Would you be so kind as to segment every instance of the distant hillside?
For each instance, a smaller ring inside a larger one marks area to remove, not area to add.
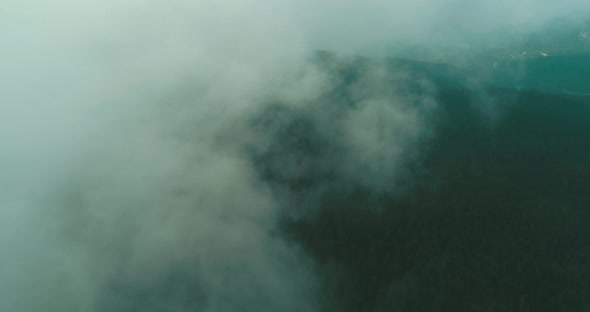
[[[501,33],[484,36],[486,40],[474,38],[465,42],[433,42],[426,45],[403,47],[395,53],[414,67],[420,62],[419,69],[431,73],[436,80],[456,82],[459,77],[474,80],[495,87],[526,89],[534,89],[547,92],[571,94],[590,94],[590,32],[590,20],[579,20],[559,19],[532,33],[524,33],[511,29],[506,29]]]

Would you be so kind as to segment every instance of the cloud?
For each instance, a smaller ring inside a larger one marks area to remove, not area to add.
[[[588,6],[575,1],[562,12],[553,5],[521,1],[496,6],[434,1],[325,1],[232,0],[218,1],[56,1],[46,4],[31,0],[6,2],[2,14],[2,60],[0,107],[0,187],[0,311],[125,311],[137,309],[159,311],[225,311],[246,310],[269,311],[313,311],[318,295],[311,260],[293,243],[278,234],[285,198],[261,177],[243,147],[253,143],[261,154],[268,151],[268,139],[284,129],[281,123],[266,136],[252,131],[246,121],[273,98],[293,109],[305,111],[325,138],[337,132],[336,147],[345,153],[337,176],[360,182],[364,187],[379,188],[393,181],[399,159],[414,147],[425,132],[422,111],[411,108],[409,103],[432,105],[430,97],[415,98],[401,90],[388,90],[381,72],[369,72],[349,87],[357,89],[348,100],[356,108],[341,111],[341,120],[332,120],[330,105],[314,105],[330,98],[325,96],[340,84],[309,60],[317,49],[337,50],[340,54],[380,54],[399,44],[461,35],[468,24],[470,34],[504,25],[527,25]],[[452,18],[456,23],[447,29],[437,28]],[[321,171],[328,157],[310,167]],[[392,147],[384,143],[391,141],[401,142]]]

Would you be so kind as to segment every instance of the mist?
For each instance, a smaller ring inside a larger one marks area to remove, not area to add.
[[[410,46],[486,39],[510,29],[516,40],[558,18],[574,20],[587,18],[590,8],[588,1],[432,1],[280,1],[270,0],[178,1],[56,1],[6,1],[1,12],[0,141],[0,311],[326,311],[322,264],[296,239],[284,233],[284,222],[315,220],[328,203],[346,201],[362,192],[367,204],[398,196],[420,180],[424,154],[437,130],[433,121],[440,108],[437,85],[427,78],[382,60]],[[495,106],[481,108],[483,118],[497,118]],[[477,92],[482,88],[480,81],[472,80],[468,87]],[[364,207],[358,208],[378,215],[381,210]]]

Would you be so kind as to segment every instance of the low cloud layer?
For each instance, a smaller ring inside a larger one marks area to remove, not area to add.
[[[379,194],[395,193],[407,164],[413,160],[431,131],[427,118],[436,107],[432,85],[401,70],[383,72],[378,65],[365,66],[354,54],[384,55],[403,44],[468,38],[506,28],[531,29],[560,16],[577,17],[590,7],[584,0],[555,3],[544,1],[477,2],[453,1],[329,1],[325,2],[257,0],[235,1],[60,1],[45,3],[8,1],[0,16],[2,20],[0,122],[0,311],[312,311],[321,309],[314,263],[296,243],[282,237],[280,219],[306,216],[320,205],[316,195],[344,180]],[[338,159],[284,154],[306,147],[290,141],[288,128],[299,113],[302,131],[316,131],[323,147],[337,151]],[[299,193],[266,179],[264,172],[292,181],[302,175],[325,174],[326,182]],[[340,69],[317,60],[317,51],[327,49],[344,56],[337,63],[350,64]],[[280,113],[261,126],[253,122],[271,107],[296,113],[282,119]],[[340,81],[347,75],[355,76],[354,81]],[[290,213],[294,205],[305,213]],[[339,99],[344,87],[349,94]]]

